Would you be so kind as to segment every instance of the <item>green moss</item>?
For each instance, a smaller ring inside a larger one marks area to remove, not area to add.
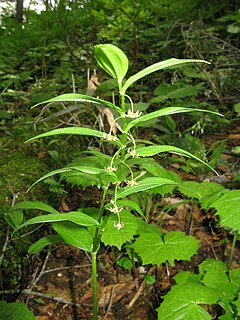
[[[36,185],[27,193],[27,189],[38,179],[50,170],[44,161],[44,159],[31,156],[27,155],[22,152],[18,151],[7,155],[0,157],[0,186],[1,190],[0,195],[0,211],[5,210],[10,207],[12,202],[13,194],[17,195],[17,202],[21,201],[30,200],[36,200],[50,202],[50,196],[48,190],[45,185],[41,183]]]

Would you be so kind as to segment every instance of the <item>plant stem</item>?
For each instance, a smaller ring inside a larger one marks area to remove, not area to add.
[[[93,320],[97,320],[98,306],[98,294],[97,273],[97,253],[99,249],[101,239],[102,229],[101,222],[102,224],[102,218],[104,210],[105,201],[108,193],[108,187],[103,188],[103,192],[100,205],[98,217],[98,221],[100,225],[98,228],[96,228],[95,234],[93,240],[93,244],[91,256],[92,264],[92,277],[93,297]]]
[[[91,253],[92,261],[92,277],[93,295],[93,320],[97,320],[98,306],[98,293],[97,276],[97,252],[93,252]]]
[[[234,251],[238,235],[238,231],[235,231],[232,244],[230,255],[228,264],[229,268],[231,264],[233,259]]]

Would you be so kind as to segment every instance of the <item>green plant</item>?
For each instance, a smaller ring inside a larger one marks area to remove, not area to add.
[[[173,264],[175,260],[189,260],[197,251],[198,243],[196,239],[181,232],[173,231],[164,235],[159,226],[148,224],[140,206],[128,197],[141,192],[149,193],[153,191],[160,194],[164,193],[162,187],[176,186],[182,182],[177,179],[172,179],[172,175],[154,161],[151,168],[146,169],[146,165],[155,155],[163,153],[171,153],[192,158],[201,162],[213,170],[211,166],[186,150],[174,146],[164,145],[156,145],[144,140],[138,140],[134,135],[134,131],[139,125],[156,118],[174,114],[194,112],[209,112],[205,110],[182,107],[168,107],[145,114],[136,109],[132,100],[126,93],[127,89],[133,84],[142,78],[156,71],[189,63],[207,63],[201,60],[171,59],[154,64],[123,81],[128,70],[128,58],[118,47],[108,44],[95,46],[94,51],[98,64],[117,81],[120,99],[119,105],[97,98],[80,94],[64,94],[44,102],[45,103],[73,102],[107,108],[117,115],[112,121],[109,133],[102,132],[92,128],[84,127],[71,127],[56,129],[39,135],[27,141],[58,135],[70,135],[91,136],[96,140],[100,138],[104,143],[111,144],[114,150],[112,155],[107,155],[98,150],[91,150],[85,151],[79,160],[63,168],[55,170],[43,176],[36,183],[57,174],[61,174],[71,181],[84,186],[96,186],[102,190],[98,208],[89,208],[83,207],[75,211],[62,214],[50,206],[41,202],[20,202],[14,206],[15,211],[32,209],[46,211],[48,214],[35,217],[21,224],[16,225],[16,231],[20,228],[39,223],[50,223],[55,231],[55,235],[45,237],[30,246],[29,253],[38,252],[47,245],[63,241],[69,244],[91,253],[92,260],[93,294],[93,318],[97,320],[97,254],[101,244],[116,246],[119,250],[126,242],[132,242],[131,247],[139,256],[144,264],[161,264],[167,261]],[[119,134],[113,133],[117,126]],[[130,103],[127,109],[126,100]]]
[[[2,301],[0,301],[0,316],[2,319],[9,320],[23,319],[28,320],[35,320],[35,317],[33,313],[27,308],[25,304],[21,302],[9,303],[8,303],[4,300]]]
[[[199,273],[197,274],[188,271],[178,273],[174,278],[177,284],[173,286],[166,296],[163,296],[164,300],[158,310],[158,319],[164,320],[166,319],[170,320],[181,319],[208,320],[212,319],[206,308],[203,308],[202,305],[219,305],[226,313],[217,319],[228,320],[239,319],[240,303],[239,304],[240,283],[239,279],[240,269],[229,270],[224,262],[208,259],[199,264]]]

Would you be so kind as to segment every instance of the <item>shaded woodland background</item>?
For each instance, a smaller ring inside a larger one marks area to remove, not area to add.
[[[102,71],[98,69],[93,54],[93,46],[100,43],[111,43],[120,47],[127,55],[131,63],[129,76],[149,65],[172,57],[204,59],[212,63],[209,67],[205,65],[155,73],[138,83],[130,93],[140,110],[155,110],[160,104],[164,106],[183,106],[206,109],[223,113],[222,119],[213,115],[196,115],[168,118],[152,123],[153,129],[139,128],[139,135],[156,143],[167,143],[186,149],[218,169],[223,180],[215,181],[239,189],[240,176],[239,165],[240,69],[240,1],[196,0],[139,0],[133,1],[101,0],[42,1],[42,11],[29,10],[33,7],[23,7],[23,1],[1,1],[7,5],[1,9],[0,36],[0,232],[1,251],[8,244],[0,256],[0,267],[1,291],[12,290],[12,295],[1,295],[9,301],[22,300],[21,291],[34,285],[34,277],[46,261],[52,269],[59,266],[66,267],[89,263],[88,257],[82,256],[71,249],[54,248],[51,260],[45,251],[38,256],[30,257],[26,254],[29,244],[50,231],[46,228],[15,241],[10,238],[11,228],[5,223],[4,214],[17,200],[40,200],[45,201],[65,212],[84,204],[98,202],[98,189],[88,190],[87,194],[72,181],[65,182],[57,179],[48,179],[26,193],[29,186],[45,173],[73,161],[86,146],[96,146],[96,141],[73,137],[67,140],[61,137],[51,141],[37,141],[30,145],[23,143],[35,134],[62,126],[86,124],[100,126],[98,110],[66,111],[66,107],[40,108],[30,109],[33,105],[60,94],[71,92],[88,93],[107,99],[118,99],[115,83]],[[149,290],[129,319],[140,319],[141,315],[153,320],[156,315],[153,310],[160,302],[160,295],[167,292],[172,283],[167,277],[165,268],[160,289],[158,285]],[[205,167],[191,160],[183,161],[172,159],[164,159],[164,165],[181,174],[183,179],[201,181],[209,177]],[[192,263],[193,270],[206,255],[214,256],[230,250],[228,246],[231,237],[222,231],[211,233],[213,229],[197,216],[197,206],[193,207],[196,213],[196,224],[198,228],[210,228],[211,232],[206,233],[209,242],[227,240],[213,251],[204,248],[201,256]],[[115,276],[117,261],[116,252],[103,248],[99,273],[107,284]],[[72,310],[64,309],[46,300],[44,310],[48,316],[39,313],[39,320],[54,319],[71,319]],[[67,283],[56,294],[62,295],[69,283],[69,278],[63,273],[51,280],[44,275],[38,289],[44,292],[56,289],[60,280]],[[121,264],[117,269],[127,284],[128,291],[134,288],[133,274],[136,270],[129,270]],[[180,210],[166,229],[170,230],[174,224],[181,230],[185,229],[186,211]],[[152,214],[156,213],[158,205],[145,199],[143,204],[152,220],[159,221]],[[39,305],[45,304],[40,298],[30,301],[30,306],[35,310],[40,310]],[[117,289],[119,301],[129,294],[124,286]],[[126,310],[120,309],[127,303],[123,302],[118,310],[118,319],[127,319]],[[85,269],[82,281],[87,282],[91,274]],[[164,200],[157,199],[161,206],[173,205]],[[172,274],[188,265],[177,265]],[[85,303],[91,303],[89,290]],[[84,320],[90,313],[86,313],[78,316]],[[75,291],[81,295],[82,284]],[[77,271],[70,282],[79,277]],[[214,219],[209,213],[208,218],[214,224]],[[150,270],[159,276],[160,270]],[[235,268],[239,266],[236,257]],[[148,301],[148,310],[144,301]],[[107,309],[104,303],[100,307]]]

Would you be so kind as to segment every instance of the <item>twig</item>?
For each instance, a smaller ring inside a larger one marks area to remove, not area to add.
[[[46,256],[41,269],[38,275],[37,276],[37,272],[34,273],[32,283],[31,281],[30,289],[28,290],[32,290],[32,289],[37,283],[40,279],[44,273],[51,251],[49,250]],[[26,305],[28,305],[29,300],[29,296],[28,298],[27,296]],[[24,291],[23,289],[22,293]]]
[[[209,244],[210,247],[216,260],[219,260],[212,245],[207,239],[201,231],[200,232],[200,233],[202,237],[207,244]]]
[[[103,319],[104,320],[106,320],[109,313],[111,309],[113,303],[114,293],[114,287],[111,288],[110,298],[107,310],[105,315]]]
[[[84,265],[79,265],[73,266],[61,267],[50,269],[43,271],[43,275],[44,274],[57,271],[66,270],[73,269],[73,268],[77,269],[75,268],[80,268],[91,267],[91,264],[86,264]]]
[[[2,263],[6,249],[7,249],[7,246],[9,242],[9,236],[10,230],[9,225],[6,232],[6,234],[5,241],[1,252],[0,259],[0,269],[2,264]]]
[[[10,227],[8,226],[7,228],[5,240],[1,253],[0,258],[0,269],[2,264],[2,263],[8,244],[10,241],[9,234],[10,236]],[[11,206],[13,207],[15,204],[17,198],[19,194],[19,192],[15,193],[13,190],[13,189],[10,184],[9,184],[7,180],[6,181],[7,185],[12,195],[12,201]]]
[[[127,309],[131,309],[132,307],[136,302],[140,296],[143,290],[144,290],[146,286],[146,282],[147,281],[143,280],[138,290],[131,301],[130,302],[126,307]]]
[[[49,250],[45,258],[44,262],[40,271],[37,277],[35,277],[35,278],[32,282],[30,288],[32,289],[37,283],[45,272],[45,270],[49,257],[51,253],[51,251]]]
[[[56,297],[46,294],[34,291],[33,291],[30,289],[25,289],[21,290],[21,294],[32,295],[52,300],[60,303],[72,305],[77,307],[86,306],[92,306],[91,304],[81,303],[75,303],[71,301],[66,300],[58,297]],[[15,294],[19,292],[15,290],[4,290],[6,291],[1,291],[0,294],[7,294],[5,295],[11,294]]]

